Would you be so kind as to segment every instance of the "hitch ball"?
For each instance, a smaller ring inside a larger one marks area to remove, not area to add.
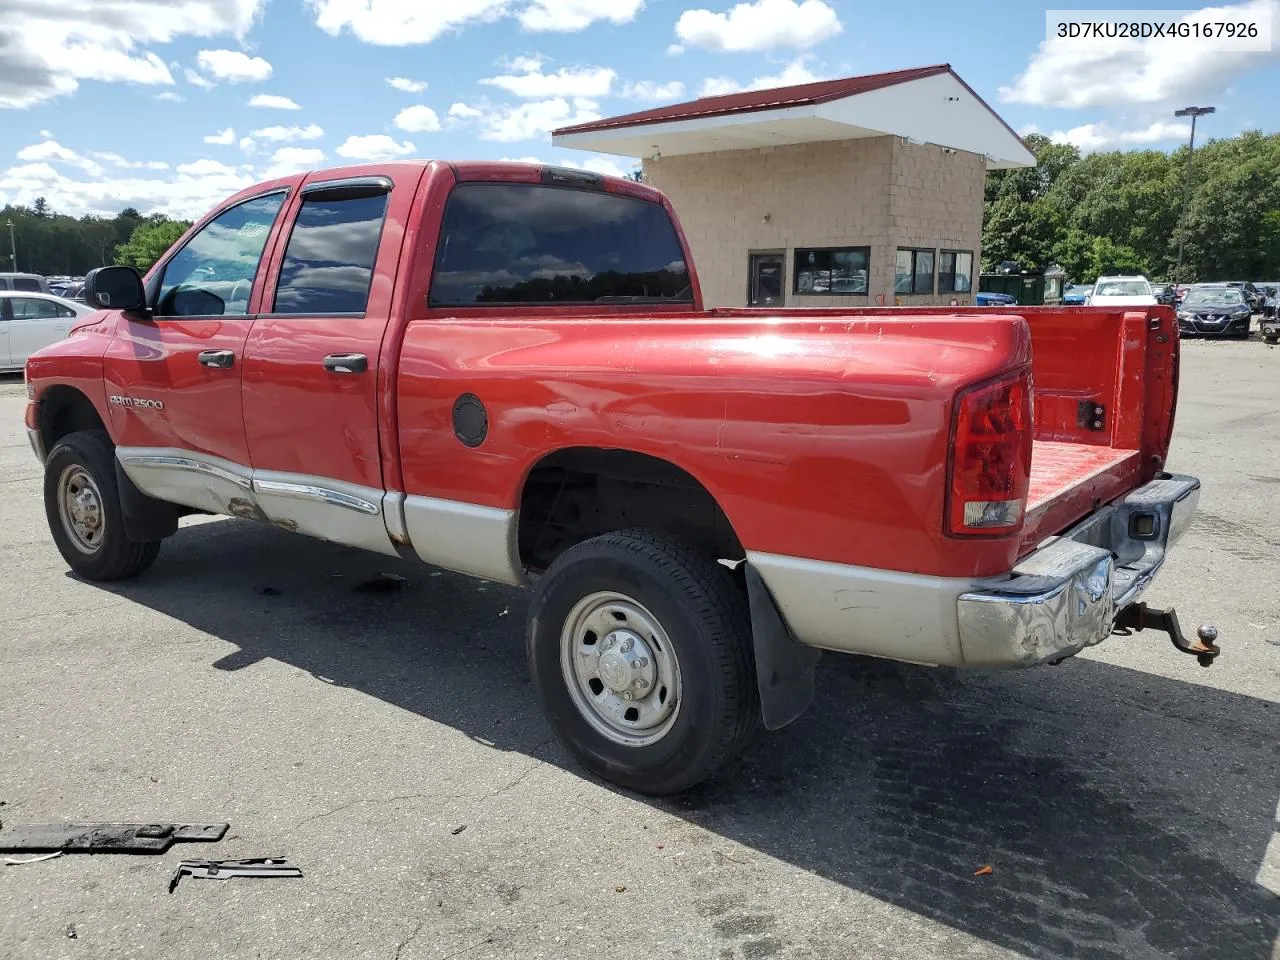
[[[1198,639],[1203,643],[1207,645],[1212,644],[1218,639],[1219,632],[1216,626],[1209,624],[1204,624],[1198,627],[1197,633]]]

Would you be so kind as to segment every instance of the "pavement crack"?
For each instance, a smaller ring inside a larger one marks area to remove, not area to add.
[[[410,935],[399,942],[396,947],[393,960],[400,960],[402,953],[406,946],[414,941],[418,936],[426,922],[425,918],[418,921]]]
[[[443,956],[438,960],[451,960],[464,955],[483,945],[492,941],[492,936],[491,936],[452,953]]]
[[[427,794],[423,793],[407,794],[381,798],[356,799],[333,808],[304,818],[295,824],[294,829],[315,821],[333,816],[355,806],[364,804],[379,805],[408,800],[425,798]]]

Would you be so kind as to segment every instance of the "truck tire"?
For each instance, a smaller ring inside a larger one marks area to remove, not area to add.
[[[680,792],[707,778],[740,753],[758,726],[759,708],[747,595],[728,569],[678,539],[661,533],[634,530],[607,534],[575,545],[556,559],[536,586],[529,613],[527,651],[532,682],[551,726],[570,751],[591,771],[620,786],[653,796]]]
[[[108,581],[133,577],[149,567],[158,556],[160,542],[137,543],[126,537],[115,472],[113,445],[104,431],[92,430],[71,433],[62,439],[49,454],[45,464],[44,499],[49,528],[60,553],[74,572],[89,580]]]

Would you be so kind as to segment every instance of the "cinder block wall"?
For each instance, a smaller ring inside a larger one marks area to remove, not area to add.
[[[937,147],[903,145],[897,137],[871,138],[646,159],[643,164],[647,181],[670,196],[691,245],[707,306],[741,306],[746,303],[749,253],[785,251],[785,302],[788,307],[848,307],[895,303],[893,286],[897,246],[913,246],[973,250],[977,264],[982,220],[984,158],[965,153],[945,154]],[[798,247],[870,246],[869,296],[817,296],[793,294],[794,250]],[[903,297],[904,304],[948,303],[952,295]]]

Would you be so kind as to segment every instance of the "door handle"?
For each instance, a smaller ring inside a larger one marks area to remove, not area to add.
[[[323,365],[325,369],[335,373],[348,374],[357,374],[366,372],[368,368],[368,360],[366,355],[358,353],[349,353],[345,354],[333,354],[326,356],[323,360]]]
[[[230,368],[234,365],[235,353],[230,350],[208,350],[198,353],[198,361],[201,365],[212,368]]]

